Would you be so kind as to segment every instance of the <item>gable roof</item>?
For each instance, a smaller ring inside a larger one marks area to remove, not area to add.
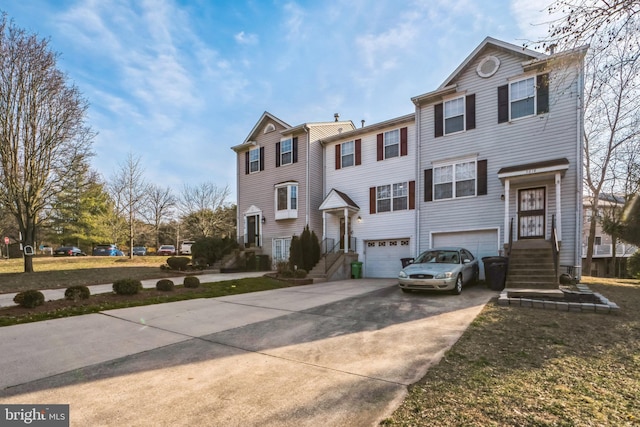
[[[264,122],[268,119],[277,123],[286,128],[291,128],[291,126],[285,122],[270,113],[265,111],[252,129],[247,137],[241,145],[248,143],[256,137],[256,135],[263,127]]]
[[[430,92],[411,98],[414,104],[418,105],[435,97],[443,96],[456,91],[456,86],[455,82],[471,62],[475,61],[486,49],[495,48],[508,52],[508,53],[522,57],[523,61],[534,61],[546,59],[548,55],[490,37],[486,37],[449,76],[444,81],[435,91]]]
[[[353,211],[357,211],[361,208],[346,194],[340,191],[333,188],[325,198],[321,205],[320,204],[319,210],[325,210],[342,209],[347,208]]]

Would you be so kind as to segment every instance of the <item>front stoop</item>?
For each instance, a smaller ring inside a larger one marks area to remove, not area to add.
[[[524,289],[558,289],[559,284],[556,276],[551,241],[541,240],[522,240],[513,242],[509,258],[506,282],[505,288]]]

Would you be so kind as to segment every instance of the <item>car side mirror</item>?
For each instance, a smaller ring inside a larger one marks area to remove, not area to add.
[[[469,259],[464,259],[463,262],[463,264],[467,264],[471,262],[471,260]]]

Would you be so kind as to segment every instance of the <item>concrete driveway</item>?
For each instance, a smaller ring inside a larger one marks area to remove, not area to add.
[[[333,282],[211,299],[199,299],[166,304],[107,311],[103,313],[0,328],[0,403],[41,404],[70,404],[71,425],[112,426],[173,426],[177,425],[240,426],[373,426],[390,414],[406,396],[407,386],[420,379],[458,338],[496,292],[480,287],[465,289],[460,297],[444,294],[403,294],[392,279],[362,279]]]

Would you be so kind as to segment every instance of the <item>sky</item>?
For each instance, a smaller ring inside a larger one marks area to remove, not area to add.
[[[59,54],[58,68],[68,76],[69,83],[77,86],[90,105],[85,121],[94,131],[92,167],[108,181],[130,155],[139,159],[147,181],[173,190],[178,195],[185,184],[196,185],[209,181],[232,192],[227,202],[236,202],[236,154],[230,147],[243,143],[265,110],[292,126],[304,123],[334,121],[334,112],[359,127],[362,119],[369,125],[414,112],[411,97],[435,90],[487,36],[519,45],[545,36],[550,18],[545,9],[552,0],[202,0],[2,0],[0,8],[19,27],[49,40],[51,49]]]

